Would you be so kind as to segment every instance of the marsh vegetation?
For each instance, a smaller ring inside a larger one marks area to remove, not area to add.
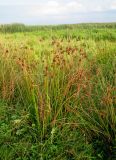
[[[6,26],[0,26],[0,111],[0,159],[3,160],[72,160],[114,160],[116,156],[116,100],[115,94],[116,76],[115,72],[116,66],[116,23],[112,24],[90,24],[61,26],[37,27],[27,27],[22,25]]]

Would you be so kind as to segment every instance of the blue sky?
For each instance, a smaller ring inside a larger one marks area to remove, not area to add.
[[[61,24],[72,23],[93,22],[116,22],[116,0],[0,0],[0,24],[5,23],[12,23],[16,22],[28,24],[41,24],[39,25],[48,24]]]

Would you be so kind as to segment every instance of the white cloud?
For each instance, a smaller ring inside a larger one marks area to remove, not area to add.
[[[86,11],[85,7],[80,2],[74,1],[66,3],[62,2],[54,1],[48,1],[47,3],[43,5],[42,3],[41,3],[37,5],[33,5],[29,11],[28,12],[29,15],[35,16],[44,15],[44,16],[51,15],[60,15],[64,14],[65,15],[73,13],[84,12]]]
[[[84,6],[80,3],[76,1],[72,1],[72,2],[67,3],[67,7],[71,8],[70,7],[73,9],[77,7],[78,8],[80,8]]]
[[[116,1],[114,1],[111,5],[111,7],[110,8],[114,10],[115,8],[116,10]]]
[[[52,1],[48,1],[47,5],[51,7],[55,7],[53,6],[58,7],[59,5],[59,3],[57,1],[53,1],[53,0]]]
[[[106,11],[110,9],[115,9],[116,7],[116,2],[115,4],[113,0],[106,0],[106,4],[104,1],[100,0],[95,0],[94,2],[90,0],[76,0],[70,1],[62,0],[49,0],[45,2],[47,3],[42,2],[38,2],[36,5],[34,4],[30,6],[28,11],[27,12],[28,15],[33,16],[60,16],[76,14],[80,13],[97,12],[101,12]]]
[[[76,1],[72,1],[72,2],[67,3],[66,7],[67,9],[67,11],[76,12],[74,11],[79,12],[85,12],[86,10],[85,6],[81,3]]]

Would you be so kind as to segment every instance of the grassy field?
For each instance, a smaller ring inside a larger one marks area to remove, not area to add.
[[[116,75],[115,71],[116,67],[116,23],[112,24],[90,24],[70,25],[38,27],[39,26],[25,26],[20,24],[0,26],[0,160],[116,160],[116,86]]]

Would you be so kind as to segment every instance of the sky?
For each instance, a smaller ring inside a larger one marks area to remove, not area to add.
[[[35,25],[40,25],[59,24],[72,24],[76,23],[103,22],[116,22],[116,0],[0,0],[0,24],[17,23],[21,23]]]

